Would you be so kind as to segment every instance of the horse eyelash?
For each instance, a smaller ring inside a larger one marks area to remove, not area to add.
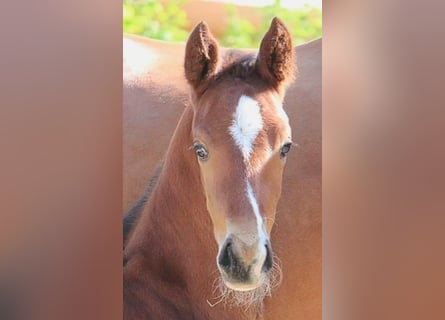
[[[190,150],[194,149],[197,144],[201,144],[197,141],[194,141],[188,148],[188,150]]]
[[[299,147],[299,144],[293,141],[290,141],[291,145],[295,147]]]

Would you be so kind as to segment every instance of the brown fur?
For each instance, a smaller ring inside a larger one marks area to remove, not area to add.
[[[272,84],[277,87],[289,84],[293,79],[294,75],[295,59],[293,53],[292,37],[286,27],[278,18],[274,18],[272,22],[271,27],[263,39],[261,43],[257,62],[260,73]]]
[[[198,208],[205,208],[205,198],[203,194],[182,186],[181,181],[189,181],[190,185],[201,185],[195,156],[183,147],[188,144],[182,138],[171,143],[167,156],[180,150],[187,156],[180,160],[176,157],[165,164],[167,174],[161,174],[159,185],[163,179],[174,180],[155,190],[145,210],[156,214],[143,215],[125,253],[129,259],[124,272],[126,319],[244,319],[244,314],[235,308],[225,310],[221,303],[211,309],[205,300],[212,298],[212,284],[215,277],[215,258],[217,247],[212,235],[212,224],[207,211]],[[309,57],[319,57],[319,47],[315,44],[302,46],[300,58],[300,84],[287,94],[287,110],[294,129],[294,137],[301,147],[290,154],[283,184],[283,192],[276,218],[277,222],[272,231],[272,241],[276,252],[282,259],[284,277],[282,285],[274,291],[271,298],[266,298],[263,316],[267,319],[320,319],[320,281],[321,277],[320,260],[320,150],[319,113],[320,99],[319,95],[320,83],[317,77],[318,73]],[[174,137],[190,137],[192,112],[189,107],[184,114]],[[165,148],[167,135],[157,139],[157,151]],[[174,125],[174,121],[163,121],[161,131],[165,132]],[[156,127],[147,126],[148,121],[143,124],[152,136],[157,136]],[[230,73],[241,75],[252,69],[238,66],[239,71]],[[146,42],[149,48],[162,48],[163,44]],[[162,87],[161,78],[157,77],[156,90]],[[178,204],[193,203],[193,207],[187,208]],[[146,150],[155,156],[151,158],[156,162],[156,153],[151,150]],[[175,115],[182,111],[178,102]],[[126,163],[130,165],[134,161],[127,157]],[[158,96],[151,100],[155,106]],[[176,88],[186,88],[181,83]],[[149,135],[139,135],[143,140]],[[158,109],[162,113],[169,109]],[[150,172],[150,164],[145,171]],[[157,75],[153,69],[150,74]],[[128,95],[134,89],[129,88]],[[306,58],[309,64],[304,64]]]
[[[190,35],[186,45],[184,64],[185,76],[190,85],[197,91],[199,87],[203,82],[212,80],[212,76],[216,74],[218,66],[217,65],[219,58],[218,51],[219,53],[219,47],[216,41],[212,35],[205,22],[200,22],[195,28]]]

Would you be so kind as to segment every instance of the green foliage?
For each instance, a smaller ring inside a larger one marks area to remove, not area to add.
[[[268,7],[266,7],[263,21],[267,23],[262,25],[262,33],[266,32],[270,22],[274,16],[279,17],[287,26],[293,36],[294,44],[299,44],[318,38],[322,36],[322,12],[320,8],[315,8],[307,5],[300,9],[284,9],[279,6],[279,1],[276,1],[275,5]]]
[[[298,9],[281,8],[280,0],[275,0],[274,5],[251,9],[261,17],[262,24],[256,28],[251,22],[238,14],[235,6],[227,5],[227,12],[229,16],[229,22],[225,31],[219,40],[222,45],[228,47],[240,48],[257,47],[268,28],[273,17],[277,16],[287,25],[293,37],[295,45],[320,37],[322,33],[322,13],[321,9],[308,6]],[[173,0],[162,2],[158,0],[123,0],[123,28],[124,32],[167,41],[185,41],[188,36],[188,21],[185,13],[180,7],[188,0]]]
[[[123,0],[123,29],[125,33],[135,34],[155,39],[170,41],[182,41],[186,39],[188,35],[187,27],[188,23],[185,12],[181,10],[180,5],[184,3],[184,0],[170,0],[165,5],[156,0]]]
[[[274,5],[256,9],[251,9],[258,12],[262,22],[259,28],[255,28],[251,22],[241,17],[237,14],[236,9],[233,5],[227,6],[227,11],[229,15],[229,25],[220,40],[223,46],[239,48],[242,47],[246,48],[253,47],[257,47],[265,33],[268,29],[271,21],[275,16],[281,19],[286,25],[290,31],[295,45],[300,44],[318,38],[322,36],[322,13],[321,9],[308,6],[298,9],[289,9],[281,7],[279,0],[276,0]]]
[[[229,16],[229,22],[227,27],[220,40],[221,44],[226,47],[237,48],[246,48],[255,47],[258,43],[257,39],[261,39],[262,36],[259,32],[255,27],[250,21],[239,16],[236,11],[236,7],[233,5],[227,5],[226,9]]]

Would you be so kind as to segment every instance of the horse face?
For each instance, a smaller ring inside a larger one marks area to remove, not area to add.
[[[281,192],[282,175],[287,154],[291,145],[291,131],[288,118],[281,105],[286,83],[293,75],[293,51],[289,33],[279,20],[275,19],[263,40],[256,60],[246,64],[246,59],[225,61],[220,61],[218,47],[205,24],[199,24],[192,33],[187,43],[185,63],[186,78],[192,87],[191,97],[194,109],[194,117],[192,133],[193,147],[199,164],[202,183],[209,213],[213,222],[215,238],[219,247],[217,258],[217,264],[226,286],[237,291],[247,291],[257,288],[267,281],[268,273],[273,266],[272,249],[269,237],[275,217],[276,209]]]
[[[227,286],[237,290],[248,290],[259,286],[263,281],[264,275],[272,268],[272,253],[269,235],[275,218],[276,208],[280,196],[283,170],[291,142],[291,132],[287,117],[277,99],[270,93],[257,96],[253,94],[248,95],[244,94],[234,96],[217,94],[221,89],[216,87],[207,92],[198,105],[195,115],[193,133],[193,145],[201,171],[201,178],[207,202],[207,207],[213,221],[215,237],[219,245],[218,265]]]

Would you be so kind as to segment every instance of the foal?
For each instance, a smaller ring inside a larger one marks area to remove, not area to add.
[[[124,252],[124,319],[238,319],[261,319],[262,300],[269,294],[274,271],[274,259],[269,237],[281,191],[282,176],[287,154],[292,144],[289,120],[281,105],[286,88],[294,74],[293,48],[290,34],[281,21],[275,18],[263,39],[257,57],[230,51],[222,58],[218,46],[205,23],[198,24],[190,35],[186,47],[184,67],[186,78],[191,88],[190,97],[191,106],[186,107],[167,150],[164,164],[158,181],[129,236]],[[236,303],[246,303],[245,307],[226,308],[225,296]]]

